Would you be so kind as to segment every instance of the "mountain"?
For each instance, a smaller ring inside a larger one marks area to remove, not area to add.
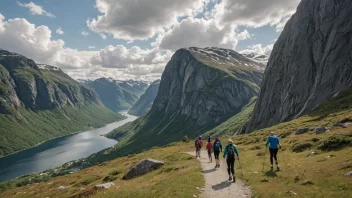
[[[121,81],[115,80],[111,78],[101,78],[93,81],[91,80],[84,80],[86,81],[80,80],[83,85],[87,86],[95,90],[98,94],[104,105],[113,111],[118,112],[118,111],[130,109],[137,101],[140,95],[144,92],[148,85],[147,83],[140,81],[135,81],[131,80],[127,81]]]
[[[351,88],[352,84],[352,77],[351,73],[352,69],[352,24],[350,12],[352,8],[352,2],[348,0],[335,1],[323,0],[302,0],[295,13],[287,23],[282,33],[276,43],[271,54],[265,73],[262,85],[261,92],[254,110],[247,132],[273,125],[282,122],[288,121],[311,111],[328,99],[339,95],[341,91]]]
[[[145,92],[139,99],[132,107],[128,113],[132,115],[139,116],[141,116],[150,110],[157,95],[160,83],[160,80],[156,80],[149,86]]]
[[[240,112],[250,102],[252,98],[258,96],[259,92],[259,85],[262,79],[261,65],[251,60],[232,50],[217,48],[198,48],[192,47],[180,49],[174,54],[166,66],[161,79],[158,94],[149,112],[143,116],[134,121],[116,129],[107,135],[107,137],[117,139],[120,143],[114,147],[114,151],[107,155],[103,151],[87,160],[94,162],[94,157],[101,155],[106,159],[111,159],[117,156],[137,152],[154,146],[163,145],[171,142],[180,140],[184,135],[193,138],[211,129]],[[243,126],[239,126],[239,130]]]
[[[97,95],[94,91],[82,86],[58,68],[53,66],[36,64],[33,60],[27,58],[21,55],[0,49],[0,133],[1,137],[0,144],[0,156],[33,146],[43,141],[77,131],[103,125],[123,118],[121,115],[112,112],[103,106]]]
[[[269,56],[267,55],[262,54],[250,53],[247,54],[243,53],[242,55],[249,59],[254,61],[258,63],[263,65],[262,68],[264,70],[266,65],[267,65],[269,58]]]

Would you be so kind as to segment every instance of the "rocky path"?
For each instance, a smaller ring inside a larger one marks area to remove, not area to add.
[[[228,182],[227,166],[221,155],[221,161],[219,169],[214,169],[215,165],[215,159],[211,164],[209,161],[208,156],[206,151],[202,151],[200,160],[198,159],[201,163],[203,171],[202,172],[204,175],[206,180],[205,185],[204,191],[202,192],[201,197],[208,198],[220,197],[223,198],[232,197],[230,198],[239,197],[251,197],[251,192],[250,187],[244,184],[241,180],[237,179],[236,183]],[[240,170],[235,170],[236,177],[240,174]],[[195,156],[195,152],[189,152],[190,155]],[[234,166],[237,167],[237,165]]]

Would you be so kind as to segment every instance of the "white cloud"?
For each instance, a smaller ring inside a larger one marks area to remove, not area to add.
[[[29,8],[30,13],[33,15],[42,15],[50,17],[55,17],[52,13],[45,11],[43,7],[32,2],[28,3],[22,3],[17,1],[17,3],[19,6]]]
[[[55,65],[64,68],[82,68],[90,64],[90,57],[92,57],[95,52],[87,51],[80,51],[64,47],[64,41],[60,39],[56,40],[51,40],[51,30],[46,26],[36,26],[30,23],[26,19],[20,18],[10,19],[6,22],[4,18],[0,13],[0,44],[1,48],[21,54],[35,60],[40,63],[45,63]]]
[[[60,35],[64,34],[64,32],[60,26],[56,31],[56,33]]]
[[[88,49],[95,49],[97,47],[93,46],[89,46]]]
[[[218,4],[216,5],[213,11],[213,16],[218,22],[218,23],[223,25],[228,23],[253,27],[260,27],[266,25],[278,25],[283,26],[289,17],[295,12],[296,8],[300,1],[300,0],[241,0],[223,0]]]
[[[178,22],[178,18],[181,17],[193,16],[202,11],[210,0],[135,0],[131,1],[121,0],[96,0],[96,7],[101,14],[96,18],[87,21],[88,27],[93,31],[99,33],[107,33],[113,35],[114,38],[118,39],[122,39],[130,41],[135,40],[144,40],[152,37],[156,34],[162,32]]]
[[[80,33],[84,36],[88,36],[89,34],[89,32],[85,31],[83,31]]]
[[[240,51],[241,54],[249,54],[251,53],[263,55],[268,55],[268,56],[270,55],[273,48],[273,44],[272,44],[262,47],[262,44],[255,44],[257,45],[248,46],[248,49]]]
[[[157,47],[160,43],[160,48],[163,49],[173,50],[174,51],[180,48],[187,47],[216,47],[229,48],[235,49],[237,45],[239,40],[245,40],[250,38],[250,35],[247,30],[239,33],[235,32],[235,26],[231,25],[220,27],[216,24],[214,20],[209,20],[194,18],[188,18],[183,20],[178,24],[176,25],[170,30],[164,34],[160,34],[155,43],[152,44]]]

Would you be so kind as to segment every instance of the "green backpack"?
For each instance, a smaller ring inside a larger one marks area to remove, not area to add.
[[[235,149],[233,145],[230,145],[228,148],[227,154],[229,158],[234,158],[235,156]]]

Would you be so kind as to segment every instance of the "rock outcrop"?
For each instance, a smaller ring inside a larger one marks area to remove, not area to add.
[[[352,87],[352,36],[352,17],[351,13],[352,7],[352,1],[348,0],[330,1],[332,0],[302,0],[295,13],[287,23],[282,33],[274,46],[265,72],[260,94],[250,123],[247,132],[277,124],[282,122],[291,120],[315,109],[318,105],[342,91]]]
[[[152,159],[144,159],[131,168],[123,177],[124,180],[128,180],[134,178],[148,173],[149,172],[157,169],[164,165],[164,162]]]
[[[160,83],[160,80],[156,80],[149,86],[145,92],[139,99],[132,107],[129,111],[128,113],[132,115],[139,116],[141,116],[150,110],[157,95]]]

